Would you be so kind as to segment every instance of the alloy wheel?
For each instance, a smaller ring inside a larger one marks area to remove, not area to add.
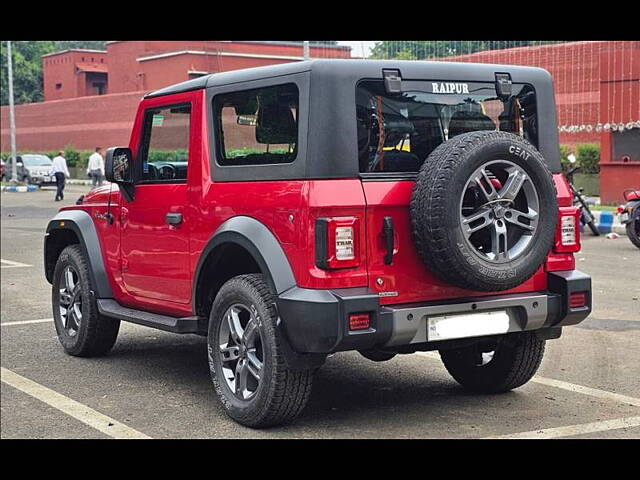
[[[243,304],[233,304],[225,313],[219,331],[218,352],[221,362],[223,375],[228,387],[238,399],[245,401],[250,400],[256,393],[262,380],[264,356],[260,319]]]
[[[460,201],[459,219],[466,241],[481,258],[490,262],[499,264],[512,261],[519,257],[527,250],[538,228],[540,204],[538,194],[529,176],[521,166],[507,160],[496,160],[485,163],[475,170],[464,187]]]
[[[82,292],[80,278],[76,270],[72,266],[67,265],[63,272],[61,280],[62,284],[59,289],[59,310],[63,328],[69,336],[74,336],[78,333],[82,319]]]

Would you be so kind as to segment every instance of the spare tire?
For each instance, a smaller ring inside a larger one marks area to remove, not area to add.
[[[529,142],[511,133],[495,131],[482,131],[461,134],[442,144],[431,153],[420,169],[412,194],[410,209],[413,234],[417,252],[428,268],[446,282],[462,288],[479,291],[498,291],[510,289],[522,283],[532,276],[543,263],[554,242],[558,211],[554,182],[542,156]]]

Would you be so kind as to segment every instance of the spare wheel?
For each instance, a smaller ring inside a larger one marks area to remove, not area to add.
[[[510,289],[522,283],[532,276],[543,263],[554,242],[558,210],[554,183],[543,157],[529,142],[511,133],[495,131],[482,131],[461,134],[442,144],[429,155],[419,171],[412,195],[410,211],[414,239],[418,254],[429,269],[445,281],[462,288],[480,291],[497,291]]]

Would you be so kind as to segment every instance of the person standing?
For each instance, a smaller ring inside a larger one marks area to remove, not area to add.
[[[101,152],[101,147],[96,147],[95,152],[89,157],[87,170],[87,174],[91,177],[92,181],[92,188],[102,185],[104,176],[104,161]]]
[[[57,156],[53,159],[52,163],[51,172],[55,175],[56,179],[56,184],[57,188],[55,200],[56,201],[62,200],[64,197],[63,192],[65,185],[65,179],[70,177],[69,171],[67,167],[66,160],[63,156],[65,152],[59,151]]]

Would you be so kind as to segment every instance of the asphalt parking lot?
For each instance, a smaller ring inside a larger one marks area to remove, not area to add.
[[[548,341],[545,357],[536,377],[525,386],[503,395],[476,395],[465,392],[446,372],[436,353],[404,355],[383,363],[370,362],[356,353],[335,354],[316,375],[312,396],[305,410],[294,424],[267,430],[253,430],[238,425],[224,415],[215,398],[206,360],[206,338],[171,334],[123,322],[116,345],[108,357],[87,359],[67,356],[58,344],[51,316],[51,288],[44,278],[42,252],[44,227],[62,204],[71,204],[89,187],[68,185],[64,202],[53,203],[53,189],[32,193],[1,193],[1,206],[1,420],[1,438],[101,438],[120,437],[185,438],[640,438],[640,252],[624,236],[613,240],[584,234],[582,251],[576,255],[577,268],[593,276],[594,313],[580,325],[564,329],[561,339]]]

